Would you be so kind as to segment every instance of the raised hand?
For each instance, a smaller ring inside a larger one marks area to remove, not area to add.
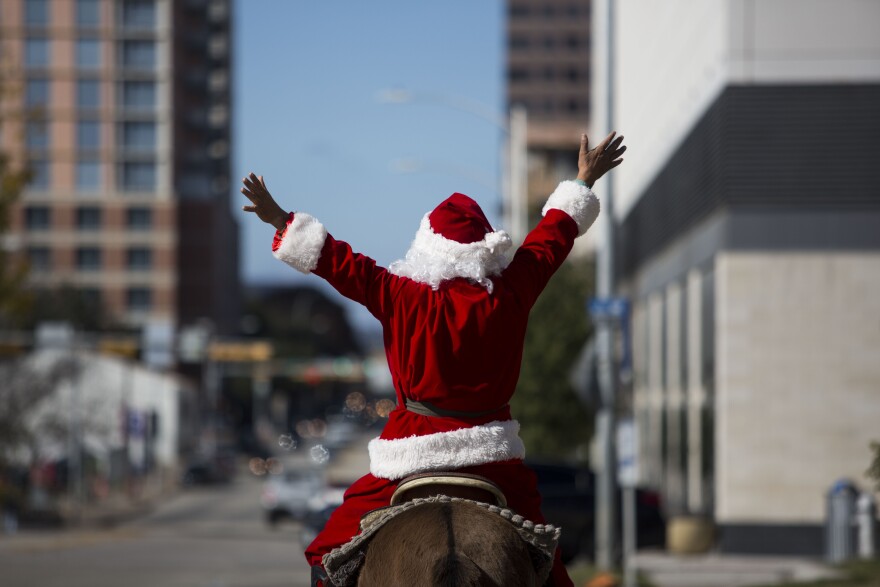
[[[261,220],[274,226],[276,229],[281,230],[286,226],[289,214],[277,204],[267,189],[262,176],[257,176],[253,173],[242,179],[244,186],[241,191],[254,205],[246,205],[241,208],[247,212],[254,212]]]
[[[588,138],[586,134],[582,134],[578,163],[578,179],[585,181],[590,188],[595,182],[611,169],[623,162],[621,157],[627,146],[621,146],[624,136],[615,137],[616,131],[611,133],[595,148],[588,150]]]

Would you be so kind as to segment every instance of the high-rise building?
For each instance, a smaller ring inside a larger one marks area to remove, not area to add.
[[[229,207],[231,135],[230,0],[4,0],[0,6],[2,53],[7,87],[21,89],[5,96],[2,150],[27,163],[34,174],[12,217],[12,234],[30,263],[30,282],[35,289],[70,285],[96,300],[114,320],[136,326],[152,321],[169,321],[179,326],[208,318],[220,332],[233,329],[239,296],[237,228]]]
[[[590,0],[507,0],[507,107],[520,104],[527,111],[528,197],[531,212],[535,212],[561,179],[570,179],[576,176],[580,133],[588,128],[590,107]]]

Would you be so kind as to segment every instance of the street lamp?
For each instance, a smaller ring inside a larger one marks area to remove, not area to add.
[[[527,197],[527,158],[526,143],[527,111],[523,105],[512,105],[508,118],[480,102],[465,97],[431,92],[415,92],[401,88],[382,89],[376,93],[376,100],[381,103],[392,104],[403,104],[418,101],[435,102],[478,117],[495,126],[504,134],[507,140],[502,159],[504,169],[502,177],[503,222],[515,244],[521,243],[527,231],[526,201]]]

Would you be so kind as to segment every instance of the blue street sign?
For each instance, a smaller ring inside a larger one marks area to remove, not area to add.
[[[613,318],[620,319],[628,315],[629,309],[629,303],[628,299],[619,297],[610,297],[606,298],[591,298],[588,303],[588,309],[590,316],[594,319],[604,319]]]

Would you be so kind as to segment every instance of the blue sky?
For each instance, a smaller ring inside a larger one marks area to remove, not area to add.
[[[500,0],[447,0],[439,3],[402,0],[345,1],[341,0],[236,0],[234,23],[234,177],[237,181],[249,171],[264,175],[269,189],[284,208],[307,212],[321,220],[332,234],[385,265],[404,255],[424,213],[456,190],[478,199],[494,225],[500,220],[499,156],[503,138],[500,129],[485,119],[449,106],[450,102],[465,98],[500,113],[504,106],[503,81],[504,2]],[[242,276],[246,283],[321,282],[319,278],[302,276],[270,256],[271,228],[239,210],[245,199],[235,188],[235,207],[240,226]],[[417,96],[411,103],[391,104],[377,101],[377,92],[389,88],[405,88]],[[410,173],[403,173],[393,162],[407,161]]]

